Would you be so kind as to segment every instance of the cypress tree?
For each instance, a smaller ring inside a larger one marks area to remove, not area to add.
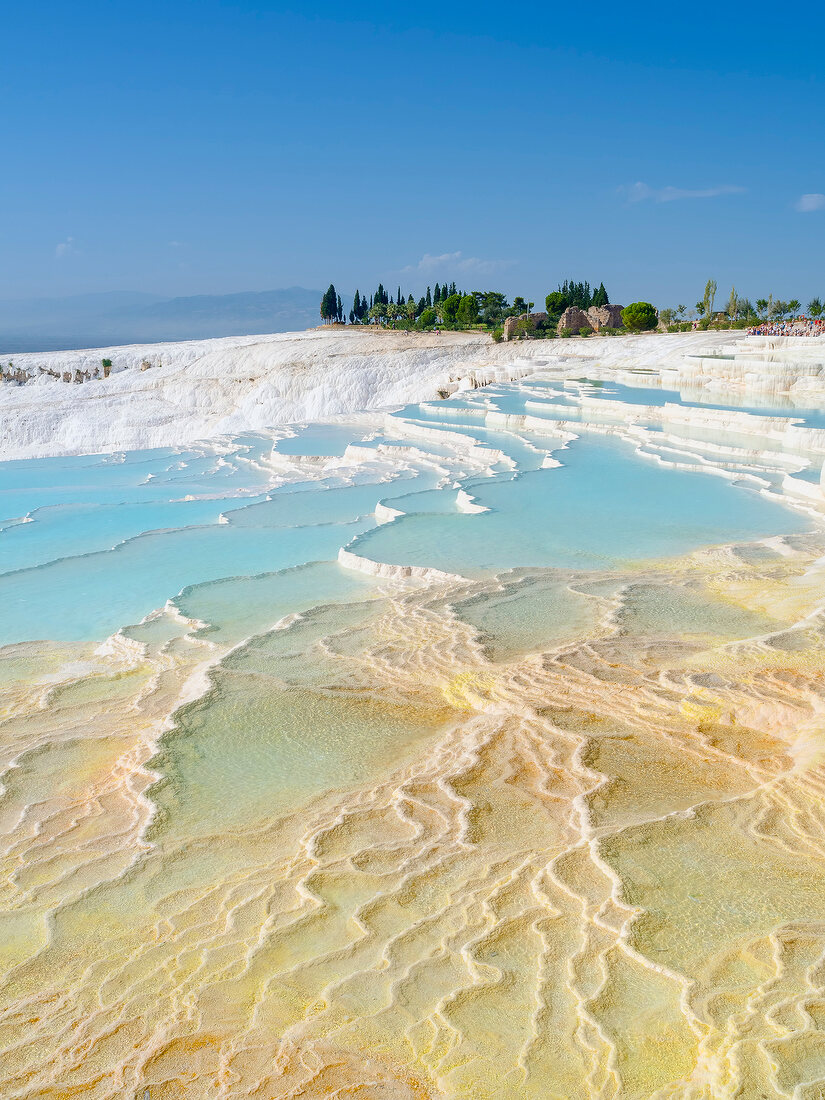
[[[437,305],[440,301],[440,293],[441,295],[440,287],[438,282],[436,282],[433,293],[433,302]]]
[[[428,285],[426,296],[426,308],[431,308],[432,306],[431,288]]]
[[[321,317],[325,321],[330,321],[334,319],[337,313],[337,306],[338,298],[333,284],[330,284],[321,301],[320,310]]]
[[[356,290],[353,303],[352,315],[360,318],[360,296],[359,291],[357,288]]]
[[[454,280],[451,284],[450,289],[450,295],[454,295],[457,294],[456,282],[455,284]]]
[[[343,318],[343,307],[342,300],[339,294],[337,294],[336,309],[337,320],[341,322]]]

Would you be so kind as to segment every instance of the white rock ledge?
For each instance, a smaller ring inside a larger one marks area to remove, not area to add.
[[[360,572],[383,579],[400,580],[413,578],[428,582],[451,583],[467,583],[464,577],[433,568],[410,565],[399,565],[388,563],[380,563],[356,554],[341,547],[338,554],[338,563],[344,568]]]

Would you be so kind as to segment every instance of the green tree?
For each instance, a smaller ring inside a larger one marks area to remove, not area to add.
[[[383,325],[387,318],[388,305],[383,302],[378,302],[373,304],[373,305],[369,311],[370,318],[376,321],[381,325]]]
[[[787,304],[788,311],[791,316],[794,317],[798,316],[801,308],[801,304],[799,300],[795,299],[791,299]]]
[[[461,324],[470,325],[474,324],[478,318],[478,309],[475,297],[471,294],[467,294],[460,299],[460,303],[456,312],[456,318]]]
[[[732,286],[727,309],[727,313],[731,320],[738,320],[738,300],[735,286]]]
[[[506,297],[503,293],[492,291],[474,292],[474,296],[483,321],[487,326],[493,326],[500,323],[509,304]]]
[[[546,310],[548,314],[555,316],[560,316],[571,303],[568,296],[560,291],[555,291],[547,295],[545,300]]]
[[[717,284],[715,280],[709,279],[706,285],[702,302],[702,312],[705,317],[709,317],[712,315],[717,288]]]
[[[461,297],[456,293],[452,293],[447,298],[442,300],[440,307],[440,312],[445,323],[452,324],[456,322],[458,310],[461,303]]]
[[[437,314],[433,308],[429,307],[422,310],[418,320],[419,325],[423,328],[429,328],[434,326],[437,320]]]
[[[807,311],[812,318],[817,319],[821,317],[825,311],[823,308],[823,304],[820,298],[814,297],[808,304]]]
[[[441,290],[440,286],[438,282],[436,282],[433,293],[432,304],[436,305],[440,303],[441,297]]]
[[[687,309],[686,305],[680,303],[676,308],[676,312],[679,317],[682,318],[684,317]]]
[[[748,298],[738,298],[737,303],[737,314],[740,319],[752,319],[755,315],[755,309],[753,304]]]
[[[428,285],[426,295],[426,307],[431,308],[433,304],[433,299],[432,299],[430,287]]]
[[[759,316],[763,316],[767,314],[768,306],[768,300],[764,298],[757,299],[755,304],[759,314]]]
[[[646,331],[655,328],[658,322],[657,312],[652,304],[645,302],[637,302],[629,305],[622,310],[622,320],[625,327],[632,332]]]
[[[574,280],[566,280],[563,284],[559,285],[558,290],[566,299],[566,304],[563,309],[571,305],[585,310],[594,304],[593,296],[588,281],[578,282]]]
[[[602,281],[593,295],[592,302],[592,306],[603,306],[609,304],[609,299],[605,288]]]
[[[676,311],[671,308],[665,308],[660,311],[659,318],[666,326],[668,326],[674,323],[676,316]]]
[[[338,310],[338,297],[334,285],[332,283],[323,296],[320,305],[320,313],[321,317],[324,322],[330,322],[336,318]]]

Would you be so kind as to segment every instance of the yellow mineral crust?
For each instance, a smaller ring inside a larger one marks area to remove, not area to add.
[[[569,578],[595,604],[592,630],[495,663],[475,628],[461,618],[461,601],[485,596],[480,581],[391,582],[379,601],[324,610],[226,654],[178,621],[97,653],[43,645],[7,652],[0,934],[0,1095],[11,1100],[364,1098],[514,1100],[810,1100],[825,1080],[825,704],[815,547],[800,543],[787,553],[741,554],[701,555],[622,575]],[[531,585],[560,584],[534,570]]]

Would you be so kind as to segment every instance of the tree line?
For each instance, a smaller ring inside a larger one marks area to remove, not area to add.
[[[492,290],[461,291],[454,282],[427,287],[426,293],[416,299],[412,293],[403,295],[400,285],[393,295],[380,282],[373,293],[364,296],[357,289],[349,315],[345,316],[341,297],[332,283],[321,299],[320,313],[323,321],[397,328],[431,329],[440,326],[455,328],[480,327],[496,332],[507,318],[531,313],[536,303],[517,295],[511,304],[504,293]],[[748,327],[757,323],[778,321],[799,316],[802,307],[799,299],[786,301],[769,296],[751,301],[732,288],[725,306],[717,309],[716,299],[718,287],[715,279],[708,279],[701,299],[690,309],[684,304],[657,310],[646,302],[645,327],[656,327],[660,322],[670,331],[715,327]],[[591,307],[611,304],[603,281],[598,284],[566,279],[545,297],[546,320],[522,326],[526,335],[528,329],[536,335],[552,335],[563,313],[571,306],[585,311]],[[807,315],[813,318],[825,317],[825,303],[815,296],[807,305]]]
[[[770,296],[758,298],[753,302],[746,297],[740,296],[733,285],[727,301],[719,310],[716,306],[717,282],[713,279],[708,279],[702,297],[690,310],[684,303],[672,308],[664,308],[659,313],[660,320],[669,328],[692,328],[694,324],[703,329],[713,326],[720,327],[749,327],[760,323],[780,321],[801,316],[802,302],[794,298],[787,301]],[[817,319],[825,316],[825,307],[820,297],[813,297],[807,306],[807,316]]]
[[[376,324],[384,327],[429,329],[441,325],[449,327],[482,327],[494,330],[508,317],[530,313],[535,303],[517,295],[511,304],[504,293],[493,290],[461,291],[454,282],[427,287],[426,293],[416,299],[412,293],[403,294],[400,285],[394,295],[379,282],[376,290],[367,297],[357,289],[347,319],[350,325]],[[603,282],[593,291],[589,283],[568,279],[546,298],[547,312],[557,319],[569,305],[587,310],[591,305],[605,305],[610,303]],[[324,323],[345,322],[342,299],[331,283],[321,300],[320,313]]]

